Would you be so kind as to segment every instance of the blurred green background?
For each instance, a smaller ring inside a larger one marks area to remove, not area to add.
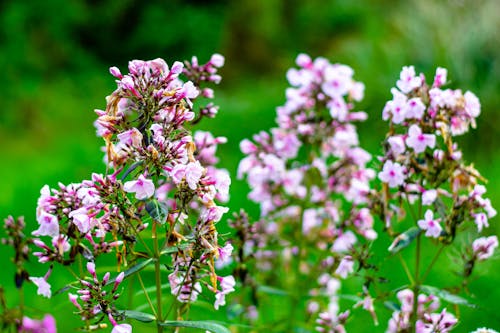
[[[215,51],[226,56],[226,65],[221,71],[224,80],[216,90],[216,101],[221,107],[218,118],[204,122],[201,126],[229,139],[229,143],[220,148],[221,164],[233,173],[231,210],[247,205],[247,185],[235,179],[235,171],[241,155],[238,145],[242,139],[274,126],[275,107],[284,104],[285,71],[294,64],[296,54],[303,52],[353,66],[356,78],[366,84],[365,99],[358,107],[367,111],[371,119],[359,127],[361,142],[374,154],[378,153],[385,128],[379,116],[403,65],[411,65],[431,78],[437,65],[448,68],[452,87],[474,91],[481,100],[482,110],[477,129],[460,139],[466,160],[472,161],[489,181],[488,194],[496,208],[500,210],[500,160],[498,110],[500,103],[500,2],[496,0],[412,0],[406,1],[246,0],[234,1],[172,0],[168,1],[58,0],[5,0],[0,2],[0,80],[1,84],[0,135],[1,164],[0,215],[26,215],[29,230],[36,229],[35,208],[40,188],[45,184],[78,182],[89,178],[91,173],[104,171],[100,149],[102,143],[95,135],[93,109],[106,107],[104,97],[115,89],[114,78],[107,73],[110,66],[117,66],[125,71],[128,60],[163,58],[169,63],[196,55],[205,62]],[[472,283],[470,292],[486,306],[479,311],[461,308],[462,322],[458,332],[467,332],[480,325],[500,329],[500,317],[494,309],[500,297],[497,259],[478,268],[488,275]],[[50,308],[59,313],[59,330],[64,333],[72,326],[67,316],[73,311],[61,297],[50,301],[29,296],[27,303],[42,309]],[[9,270],[5,270],[0,281],[6,288],[9,305],[16,304],[17,296]],[[367,315],[352,326],[352,332],[361,332]],[[12,251],[2,248],[1,255],[6,265]],[[498,233],[499,227],[491,220],[490,233]],[[387,323],[384,317],[378,331],[383,332]],[[35,287],[28,284],[27,293],[35,292]]]

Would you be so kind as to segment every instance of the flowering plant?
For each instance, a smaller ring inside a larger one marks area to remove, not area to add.
[[[496,215],[489,199],[485,198],[484,180],[474,167],[465,163],[454,138],[475,126],[475,120],[480,113],[480,103],[474,93],[442,88],[447,82],[447,70],[438,67],[432,85],[426,85],[424,74],[416,75],[413,67],[404,67],[395,88],[391,90],[393,97],[383,109],[382,118],[390,123],[382,154],[375,162],[359,145],[357,133],[352,122],[366,119],[365,112],[353,112],[353,103],[362,99],[364,85],[352,79],[353,71],[345,65],[333,64],[322,58],[312,59],[302,54],[297,57],[298,69],[291,68],[286,75],[292,87],[286,90],[287,103],[277,109],[277,128],[254,135],[254,142],[245,139],[240,145],[245,156],[239,166],[239,177],[245,176],[251,189],[248,198],[260,204],[261,218],[253,224],[248,221],[248,216],[241,214],[233,222],[238,238],[236,242],[243,250],[237,259],[239,277],[253,287],[252,320],[256,323],[258,296],[271,289],[265,284],[273,281],[292,301],[290,320],[283,322],[289,332],[297,327],[297,306],[305,313],[299,320],[306,329],[314,328],[320,332],[344,332],[349,325],[351,313],[358,307],[368,311],[377,326],[379,309],[387,307],[393,311],[386,332],[449,332],[458,325],[458,318],[446,308],[440,310],[440,301],[453,306],[471,304],[458,293],[465,292],[476,263],[491,257],[498,244],[497,236],[477,237],[488,225],[488,220]],[[461,278],[457,286],[427,286],[430,273],[446,251],[450,249],[459,253],[462,268],[458,272]],[[398,258],[408,280],[406,284],[394,286],[391,276],[395,272],[386,272],[383,267],[390,256]],[[343,293],[342,280],[353,280],[362,289],[353,296]],[[379,233],[387,243],[387,255],[376,253]],[[423,246],[434,256],[425,263],[423,259]],[[258,270],[268,270],[268,275],[251,274]],[[414,260],[414,270],[409,269],[408,260]]]
[[[234,292],[227,314],[237,322],[232,331],[249,328],[286,332],[346,332],[356,314],[366,310],[376,326],[387,318],[386,332],[446,333],[460,326],[458,306],[472,306],[467,294],[475,266],[491,257],[499,243],[496,235],[482,236],[496,212],[486,194],[485,180],[474,167],[465,162],[455,138],[475,127],[481,103],[472,92],[448,89],[447,71],[439,67],[431,85],[412,66],[404,67],[381,116],[389,125],[380,155],[375,158],[361,147],[355,123],[367,120],[367,113],[355,109],[364,96],[364,84],[355,80],[353,68],[302,54],[297,57],[297,67],[287,71],[286,103],[277,109],[276,127],[242,141],[240,147],[245,156],[237,169],[238,178],[246,178],[251,190],[248,197],[260,206],[260,217],[254,222],[244,210],[233,214],[231,240],[224,245],[216,226],[230,208],[218,205],[229,201],[230,172],[217,166],[216,148],[227,140],[205,131],[192,131],[205,118],[215,118],[219,108],[212,101],[215,92],[207,85],[221,81],[217,71],[224,63],[224,58],[216,53],[206,64],[199,64],[197,58],[169,66],[161,59],[129,62],[127,75],[114,66],[110,70],[118,86],[107,98],[106,110],[97,110],[96,132],[104,141],[105,172],[78,183],[42,188],[36,213],[38,228],[27,238],[24,218],[6,218],[4,244],[14,248],[15,282],[20,294],[20,305],[8,309],[1,288],[2,326],[20,332],[57,332],[54,318],[49,313],[40,320],[33,319],[22,298],[25,283],[36,285],[38,294],[48,297],[65,293],[81,321],[81,329],[88,332],[112,327],[111,333],[130,332],[135,321],[153,323],[158,333],[169,327],[176,333],[183,327],[225,333],[230,330],[214,321],[189,321],[190,305],[200,299],[209,300],[217,310],[226,304],[226,296]],[[453,269],[460,278],[441,282],[432,275],[445,253],[459,259]],[[48,269],[43,276],[31,276],[25,264],[33,254]],[[73,278],[53,292],[52,275],[63,267],[70,272]],[[269,302],[276,307],[275,318],[264,310]],[[278,304],[280,297],[287,297],[290,311]],[[147,286],[144,277],[154,278],[154,286]],[[222,268],[233,271],[232,275],[219,274]],[[405,282],[393,277],[401,270]],[[496,332],[482,327],[474,332]],[[130,296],[126,306],[121,294]]]
[[[38,294],[48,297],[52,295],[50,276],[55,266],[66,266],[76,280],[55,293],[68,292],[69,300],[75,307],[75,312],[82,320],[82,330],[90,331],[107,326],[106,321],[111,324],[113,333],[132,331],[132,326],[123,320],[132,319],[156,323],[158,333],[168,326],[179,327],[183,326],[204,328],[222,332],[226,329],[216,323],[181,321],[188,316],[189,304],[206,291],[213,294],[215,309],[224,304],[226,295],[234,290],[234,279],[230,276],[219,276],[214,267],[224,249],[218,242],[216,224],[228,209],[215,203],[227,201],[230,179],[228,172],[215,166],[217,144],[226,142],[224,137],[214,138],[211,133],[200,131],[193,133],[191,128],[203,118],[215,116],[219,108],[211,102],[202,106],[202,99],[209,100],[213,98],[213,90],[205,85],[221,81],[216,69],[223,66],[224,58],[216,53],[207,64],[199,64],[195,56],[190,62],[176,62],[170,67],[161,59],[146,61],[133,60],[128,64],[129,73],[123,75],[117,67],[111,67],[110,72],[116,78],[117,88],[107,99],[106,110],[96,110],[98,117],[95,123],[98,135],[104,139],[106,172],[102,174],[93,173],[90,179],[52,189],[47,185],[42,188],[36,215],[39,227],[31,234],[36,237],[28,242],[23,235],[24,222],[10,217],[6,220],[7,242],[16,249],[18,271],[16,278],[18,288],[22,288],[23,282],[31,280],[38,288]],[[50,316],[38,323],[25,316],[21,323],[18,318],[24,315],[24,308],[20,306],[20,316],[13,318],[11,324],[26,332],[38,332],[42,329],[55,333],[54,319]],[[122,293],[135,291],[137,282],[150,310],[149,314],[137,311],[133,303],[125,307],[119,300]],[[36,247],[35,255],[39,262],[49,266],[47,273],[42,277],[29,276],[22,263],[28,258],[31,244]],[[144,283],[142,276],[151,265],[155,280],[154,297]],[[114,262],[117,272],[102,272],[101,267],[110,253],[114,253]],[[127,287],[122,287],[122,283],[133,278]],[[164,310],[168,303],[169,311]],[[166,291],[171,297],[165,297]]]

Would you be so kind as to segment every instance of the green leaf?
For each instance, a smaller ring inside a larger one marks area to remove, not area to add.
[[[196,328],[204,330],[208,330],[214,333],[231,333],[229,329],[217,323],[209,321],[167,321],[158,324],[161,326],[174,327],[183,327]]]
[[[393,254],[400,252],[402,250],[410,245],[413,240],[417,238],[421,231],[418,227],[412,227],[395,238],[393,242],[389,247],[388,250]]]
[[[420,287],[420,290],[425,293],[434,295],[443,300],[449,303],[454,304],[467,306],[472,308],[476,307],[476,305],[472,303],[471,303],[466,299],[460,296],[453,294],[446,290],[441,289],[431,286],[424,285]]]
[[[400,305],[395,302],[391,301],[385,301],[384,304],[385,307],[394,312],[396,311],[400,311],[401,310]]]
[[[263,285],[258,287],[258,291],[268,294],[272,295],[283,296],[288,296],[289,294],[287,291],[280,289],[268,286],[265,286]]]
[[[121,179],[121,181],[124,181],[127,176],[139,166],[143,163],[143,161],[139,161],[137,162],[136,162],[129,167],[122,176]]]
[[[153,261],[156,260],[153,258],[149,258],[145,260],[140,262],[135,265],[124,271],[124,278],[126,278],[131,275],[135,273],[140,271],[146,267]],[[114,283],[116,278],[113,278],[108,281],[106,285],[109,285]]]
[[[168,208],[164,203],[160,203],[157,199],[153,199],[151,200],[150,200],[146,203],[145,208],[149,215],[156,221],[161,224],[163,224],[166,222],[168,215]]]
[[[184,243],[176,246],[170,246],[163,248],[163,249],[160,254],[163,255],[167,254],[176,253],[180,250],[184,250],[188,248],[191,245],[188,243]]]
[[[151,314],[138,311],[130,310],[124,310],[122,313],[128,318],[130,318],[146,323],[154,321],[156,319],[154,315]]]

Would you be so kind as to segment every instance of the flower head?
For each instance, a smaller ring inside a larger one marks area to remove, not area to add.
[[[153,195],[155,191],[155,187],[153,182],[149,179],[147,179],[141,174],[137,180],[129,181],[125,183],[123,187],[125,192],[135,193],[135,198],[139,200],[147,199]]]
[[[442,228],[439,222],[439,219],[434,219],[432,210],[427,210],[425,213],[425,218],[422,220],[418,220],[418,225],[421,229],[426,231],[425,235],[428,237],[438,238],[441,234]]]

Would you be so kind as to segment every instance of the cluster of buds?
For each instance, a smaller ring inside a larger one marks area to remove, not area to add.
[[[284,260],[285,266],[292,259],[300,262],[300,270],[315,281],[320,274],[326,271],[331,272],[338,278],[345,278],[354,271],[354,260],[351,251],[360,238],[370,241],[378,237],[373,228],[373,218],[368,208],[370,188],[369,183],[375,176],[375,172],[366,166],[372,156],[360,147],[357,132],[353,122],[365,120],[368,116],[363,112],[353,112],[354,102],[361,101],[365,85],[353,79],[353,70],[346,65],[334,64],[323,58],[313,59],[302,53],[296,60],[299,69],[292,68],[286,74],[291,87],[286,90],[287,103],[277,109],[277,122],[279,127],[254,135],[253,141],[245,139],[240,145],[242,152],[247,155],[239,164],[238,177],[246,177],[251,189],[249,198],[260,205],[261,220],[252,227],[263,231],[261,239],[249,239],[251,243],[246,245],[254,247],[253,253],[257,261],[265,262],[261,266],[273,267],[272,261]],[[312,249],[317,249],[315,262],[306,259]],[[319,268],[323,259],[331,263]],[[329,301],[336,303],[338,298],[330,297]],[[284,254],[280,260],[277,254]]]
[[[1,243],[14,249],[13,263],[16,269],[15,278],[15,284],[17,288],[20,288],[25,280],[29,279],[29,275],[24,266],[25,262],[29,260],[29,244],[31,243],[31,239],[25,237],[24,231],[26,224],[23,217],[15,219],[11,216],[10,216],[4,220],[4,228],[6,237],[1,239]]]
[[[122,272],[112,281],[110,281],[110,274],[108,271],[99,281],[95,269],[95,264],[92,262],[88,262],[86,268],[91,277],[89,280],[83,279],[79,281],[80,287],[75,294],[69,293],[69,301],[78,309],[77,314],[81,316],[82,320],[86,322],[91,321],[95,321],[89,328],[105,327],[105,325],[99,323],[106,317],[114,327],[119,326],[111,333],[125,332],[122,328],[129,327],[128,333],[132,331],[130,325],[126,324],[122,324],[118,325],[115,318],[121,319],[122,316],[118,310],[114,307],[114,303],[120,296],[118,289],[124,278],[125,274]],[[105,288],[113,282],[111,292]]]
[[[449,332],[454,328],[458,321],[455,317],[444,309],[440,312],[436,312],[440,306],[440,299],[433,295],[418,294],[417,303],[417,320],[415,330],[418,333],[444,333]],[[388,324],[388,333],[407,332],[411,327],[411,319],[414,309],[414,294],[412,290],[408,289],[404,289],[397,292],[397,297],[401,305],[399,310],[394,312]]]

